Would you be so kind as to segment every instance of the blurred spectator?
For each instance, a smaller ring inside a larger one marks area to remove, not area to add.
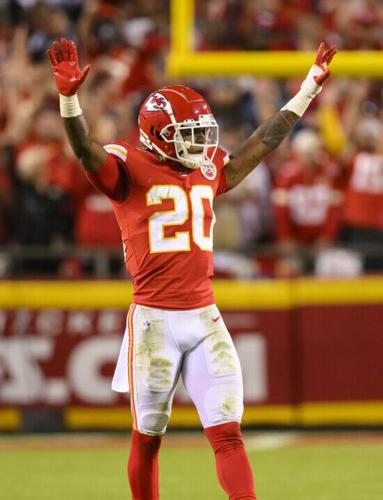
[[[351,83],[341,82],[330,87],[330,95],[325,94],[320,111],[320,122],[324,137],[328,145],[338,157],[343,166],[344,174],[346,178],[345,199],[340,240],[342,244],[356,249],[366,253],[364,267],[365,271],[377,271],[383,269],[382,247],[383,241],[383,163],[382,140],[383,126],[380,116],[382,107],[380,85],[378,90],[375,82],[370,80],[361,80]]]
[[[340,186],[339,168],[329,157],[326,153],[320,138],[314,130],[307,129],[299,131],[292,139],[291,146],[293,155],[290,161],[283,163],[277,172],[272,197],[276,220],[276,237],[278,242],[290,245],[309,244],[322,245],[328,245],[335,241],[340,221],[342,197]]]
[[[271,241],[273,228],[273,221],[271,203],[271,176],[269,170],[265,164],[261,164],[248,175],[241,184],[217,201],[215,211],[217,219],[215,230],[215,245],[217,249],[236,250],[253,250],[261,243]]]
[[[72,238],[71,217],[68,208],[68,199],[57,186],[50,184],[47,172],[47,167],[49,151],[46,147],[35,145],[26,149],[20,154],[16,165],[18,177],[15,190],[13,211],[14,223],[14,242],[24,245],[46,245],[59,242],[69,242]]]
[[[344,225],[342,233],[342,241],[347,244],[363,246],[370,245],[372,252],[376,246],[379,250],[365,259],[365,271],[375,271],[383,269],[383,255],[381,251],[383,244],[383,155],[382,148],[383,126],[377,118],[365,118],[356,126],[355,138],[359,147],[354,157],[349,171],[344,210]]]
[[[54,39],[59,39],[64,36],[65,37],[72,38],[75,34],[71,27],[70,20],[66,12],[61,8],[41,2],[36,2],[34,6],[27,12],[30,30],[27,45],[29,54],[33,62],[40,62],[44,60],[46,56],[46,51]]]
[[[336,239],[340,223],[342,196],[340,181],[339,168],[330,158],[324,149],[322,142],[318,134],[314,130],[306,129],[297,133],[291,141],[292,157],[289,161],[281,164],[276,174],[272,197],[275,216],[276,238],[281,250],[290,254],[301,246],[311,245],[320,248],[331,245]],[[294,273],[298,271],[294,267]]]

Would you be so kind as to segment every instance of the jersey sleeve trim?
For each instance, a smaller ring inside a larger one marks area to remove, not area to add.
[[[125,162],[128,154],[127,148],[119,144],[108,144],[103,146],[105,150],[109,153],[114,155]]]

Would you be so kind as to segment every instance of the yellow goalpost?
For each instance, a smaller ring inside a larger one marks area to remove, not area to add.
[[[315,52],[307,51],[227,51],[223,52],[213,51],[196,52],[193,50],[194,34],[195,0],[171,0],[171,43],[170,52],[166,61],[168,74],[173,77],[218,76],[237,76],[243,74],[281,78],[299,76],[304,76],[310,67],[315,56]],[[383,51],[340,51],[331,66],[333,76],[383,78]]]

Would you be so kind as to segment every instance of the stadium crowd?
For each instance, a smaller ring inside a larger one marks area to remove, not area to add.
[[[91,63],[92,69],[79,99],[97,142],[106,143],[123,138],[134,145],[138,144],[137,115],[140,104],[149,92],[168,83],[178,83],[165,76],[164,63],[169,46],[169,0],[108,1],[98,0],[8,0],[0,3],[0,241],[1,247],[0,274],[49,270],[44,259],[20,266],[12,265],[12,255],[21,249],[31,248],[98,247],[113,248],[120,244],[120,235],[108,201],[92,189],[81,172],[66,140],[58,108],[58,99],[45,52],[53,40],[64,36],[77,42],[82,63]],[[383,270],[383,97],[381,80],[332,78],[301,120],[290,140],[285,142],[237,188],[219,199],[216,208],[215,247],[223,251],[216,258],[217,271],[230,269],[232,275],[249,277],[257,275],[296,276],[314,269],[321,274],[358,274],[363,269],[368,272]],[[383,49],[383,3],[374,0],[196,0],[195,50],[315,50],[321,40],[347,50]],[[234,79],[200,77],[186,83],[202,93],[211,105],[220,127],[221,144],[229,151],[283,105],[299,86],[301,78],[281,81],[244,75]],[[82,274],[85,264],[67,256],[54,262],[54,270],[65,276]]]

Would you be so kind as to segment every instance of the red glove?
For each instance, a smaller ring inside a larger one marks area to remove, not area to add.
[[[314,79],[318,85],[322,85],[325,80],[327,79],[330,74],[328,67],[337,51],[336,45],[332,45],[329,49],[325,49],[325,43],[321,42],[318,49],[315,60],[314,64],[322,70],[321,74],[314,76]]]
[[[82,71],[79,67],[77,49],[75,43],[62,38],[61,41],[61,48],[58,41],[53,41],[53,51],[51,48],[47,51],[52,65],[56,86],[59,94],[66,96],[70,96],[76,93],[86,77],[90,69],[90,65],[87,65]]]
[[[325,49],[325,43],[321,42],[318,49],[314,63],[306,77],[302,83],[299,92],[281,109],[291,111],[300,116],[302,116],[315,96],[321,92],[324,81],[329,77],[330,73],[328,66],[332,60],[337,51],[335,44],[328,49]]]

